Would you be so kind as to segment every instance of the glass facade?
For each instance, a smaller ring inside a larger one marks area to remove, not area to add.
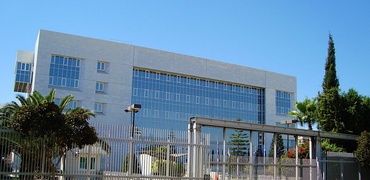
[[[76,58],[53,55],[52,55],[51,59],[49,75],[49,85],[57,86],[61,87],[78,88],[79,84],[80,68],[80,64],[81,60]]]
[[[20,82],[29,83],[31,82],[31,64],[27,63],[17,62],[16,77],[16,82]]]
[[[291,105],[291,101],[293,97],[292,98],[293,93],[286,92],[280,91],[276,91],[276,114],[279,115],[287,115],[289,111],[291,111],[292,110]]]
[[[177,74],[153,71],[141,69],[134,69],[133,73],[132,94],[132,103],[141,104],[143,108],[136,114],[137,120],[134,125],[143,127],[164,128],[178,130],[186,130],[189,118],[195,116],[205,117],[229,120],[234,120],[241,118],[245,122],[265,124],[265,90],[261,88],[251,87],[244,85],[239,85],[194,77],[190,77]]]

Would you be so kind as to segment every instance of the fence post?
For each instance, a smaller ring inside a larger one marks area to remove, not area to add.
[[[275,132],[273,136],[274,138],[274,158],[273,156],[274,160],[274,172],[273,177],[274,175],[274,179],[277,179],[277,138],[278,134],[276,133]]]
[[[187,173],[189,178],[192,178],[193,176],[192,168],[194,167],[192,167],[193,161],[193,151],[192,153],[193,149],[193,123],[191,118],[188,126],[188,149],[187,166],[187,171],[188,171]]]
[[[317,166],[316,164],[317,174],[317,180],[321,180],[323,179],[322,170],[322,164],[323,166],[322,161],[321,143],[321,139],[318,135],[316,138],[316,162]]]
[[[296,159],[295,157],[296,161],[295,165],[296,169],[295,167],[296,173],[295,171],[296,175],[296,180],[300,179],[299,178],[299,168],[298,163],[299,165],[299,160],[298,155],[299,157],[298,144],[298,137],[299,136],[295,135],[295,146],[296,150],[295,148],[296,153],[295,151],[296,155]]]
[[[340,166],[341,176],[341,180],[344,180],[344,175],[343,170],[344,172],[343,163],[343,159],[340,159]]]
[[[249,143],[250,143],[249,160],[249,164],[250,162],[249,169],[249,179],[252,180],[253,176],[253,131],[250,131],[250,139]]]
[[[170,139],[168,139],[167,142],[168,142],[167,145],[166,160],[167,158],[166,165],[166,176],[169,177],[170,162]]]
[[[223,155],[222,153],[223,159],[223,170],[222,179],[225,180],[226,168],[226,129],[224,126],[223,131]]]
[[[87,164],[87,180],[90,180],[90,175],[91,171],[90,173],[91,161],[91,145],[88,145],[88,149]]]
[[[309,176],[310,180],[313,180],[312,169],[313,152],[312,138],[314,137],[309,137],[309,162],[310,160],[309,165],[310,165],[309,170]]]

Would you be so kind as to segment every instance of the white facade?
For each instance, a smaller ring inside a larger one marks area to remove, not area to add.
[[[288,117],[276,114],[276,90],[285,92],[292,93],[291,106],[293,109],[296,96],[296,78],[292,76],[246,67],[200,58],[158,50],[120,43],[66,34],[43,30],[40,30],[36,43],[35,52],[30,52],[18,51],[17,62],[33,62],[32,90],[36,90],[46,95],[52,88],[57,88],[57,97],[64,97],[69,94],[73,94],[78,102],[78,106],[82,106],[89,109],[94,109],[94,103],[99,102],[105,103],[103,113],[98,113],[96,117],[91,121],[118,124],[124,124],[129,123],[130,115],[123,112],[127,106],[131,104],[132,88],[133,68],[141,68],[163,72],[167,72],[208,79],[240,84],[262,88],[265,90],[265,114],[266,124],[273,125]],[[58,55],[72,57],[81,59],[79,85],[77,89],[60,87],[55,87],[48,84],[49,80],[50,60],[52,55]],[[96,82],[103,82],[108,84],[104,93],[96,93]],[[100,61],[106,63],[105,72],[97,72],[97,64]]]

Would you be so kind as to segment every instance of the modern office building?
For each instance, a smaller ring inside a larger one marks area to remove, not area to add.
[[[62,98],[69,94],[75,95],[75,100],[68,106],[73,107],[82,106],[86,108],[95,110],[97,116],[91,120],[97,122],[119,124],[130,124],[130,114],[123,111],[132,103],[141,104],[141,109],[136,115],[135,125],[142,127],[148,127],[181,130],[187,130],[188,117],[197,116],[229,120],[241,119],[246,122],[274,125],[282,120],[287,120],[287,112],[293,109],[296,98],[296,78],[292,76],[201,58],[126,44],[43,30],[40,30],[37,38],[34,52],[19,51],[17,55],[16,72],[14,91],[27,93],[36,90],[46,95],[52,88],[57,89],[57,97]]]

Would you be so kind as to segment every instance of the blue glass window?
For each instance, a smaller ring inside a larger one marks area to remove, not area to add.
[[[106,62],[98,61],[97,64],[97,70],[100,71],[106,71]]]
[[[96,102],[94,105],[94,111],[97,112],[103,112],[103,103]]]
[[[96,92],[104,92],[105,90],[105,83],[101,82],[96,82]]]
[[[63,87],[78,88],[79,84],[80,62],[81,60],[79,59],[68,57],[53,55],[52,55],[51,59],[49,75],[49,85],[58,86]]]
[[[31,64],[27,63],[17,62],[16,77],[16,82],[21,82],[30,83],[31,81]]]
[[[135,69],[133,71],[132,93],[131,103],[141,104],[143,109],[136,114],[137,122],[137,126],[159,128],[165,128],[177,130],[186,130],[189,117],[197,116],[213,118],[218,118],[228,120],[233,120],[240,118],[245,122],[265,124],[265,90],[262,88],[251,87],[247,85],[238,85],[234,83],[218,81],[197,77],[189,77],[178,74],[165,72],[159,72],[146,69]]]
[[[280,91],[276,91],[276,114],[281,115],[287,115],[290,110],[291,112],[291,101],[292,93]]]

